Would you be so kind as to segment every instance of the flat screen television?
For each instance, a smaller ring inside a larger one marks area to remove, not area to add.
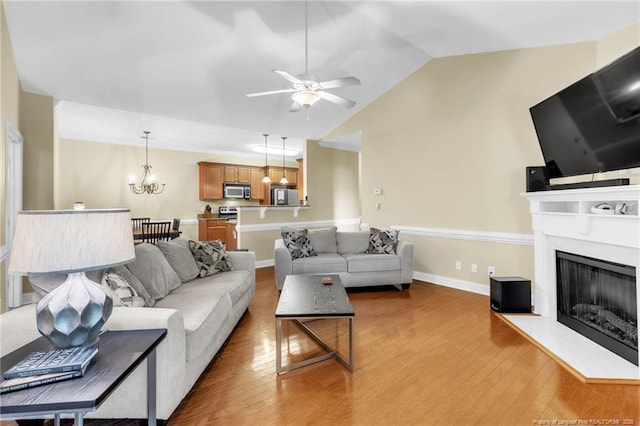
[[[640,167],[640,46],[607,66],[589,75],[531,108],[530,112],[550,178],[581,175],[607,171]]]

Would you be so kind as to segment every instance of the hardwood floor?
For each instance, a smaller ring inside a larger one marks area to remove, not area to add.
[[[250,308],[227,343],[168,422],[170,426],[260,424],[342,424],[365,425],[409,424],[432,425],[513,425],[556,424],[637,424],[640,420],[640,387],[625,385],[584,384],[508,326],[489,310],[487,297],[417,281],[407,293],[390,288],[348,292],[355,311],[354,344],[355,370],[351,374],[335,360],[329,360],[277,376],[275,372],[275,326],[274,313],[279,293],[275,289],[273,267],[257,270],[257,294]],[[306,354],[316,352],[316,345],[291,325],[289,343],[293,356],[283,356],[284,360],[298,359],[302,350]],[[337,330],[336,323],[317,323],[319,332],[330,336]]]

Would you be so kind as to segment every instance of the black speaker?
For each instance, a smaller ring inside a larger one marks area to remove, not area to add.
[[[496,312],[507,313],[527,313],[531,312],[531,281],[521,277],[490,277],[490,308]]]
[[[549,183],[549,177],[547,168],[544,166],[530,166],[526,168],[526,191],[529,192],[543,191],[546,190]]]

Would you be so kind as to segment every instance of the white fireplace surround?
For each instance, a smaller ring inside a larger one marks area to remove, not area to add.
[[[601,379],[640,380],[640,371],[638,367],[569,328],[557,322],[556,257],[557,250],[636,267],[636,294],[640,298],[640,220],[638,210],[640,199],[640,185],[532,192],[523,194],[530,202],[534,235],[535,269],[534,292],[532,299],[536,316],[506,315],[507,319],[536,342],[576,371],[588,381]],[[592,212],[592,207],[602,203],[616,204],[623,203],[628,205],[627,214],[597,214]],[[637,304],[640,308],[640,299]]]

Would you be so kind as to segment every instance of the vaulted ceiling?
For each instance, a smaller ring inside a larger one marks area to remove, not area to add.
[[[262,133],[272,133],[270,144],[279,145],[280,136],[288,136],[287,145],[301,149],[303,138],[319,139],[434,57],[595,40],[640,21],[640,1],[471,1],[309,1],[308,38],[309,71],[323,81],[353,75],[361,80],[361,85],[331,90],[356,102],[351,110],[322,100],[305,112],[290,113],[291,98],[288,93],[248,99],[247,93],[290,88],[290,84],[271,70],[285,70],[297,76],[305,71],[305,2],[295,1],[35,1],[2,0],[22,87],[26,91],[51,96],[58,101],[59,134],[63,137],[142,145],[142,130],[151,130],[151,146],[205,152],[251,155],[251,146],[264,144]]]

